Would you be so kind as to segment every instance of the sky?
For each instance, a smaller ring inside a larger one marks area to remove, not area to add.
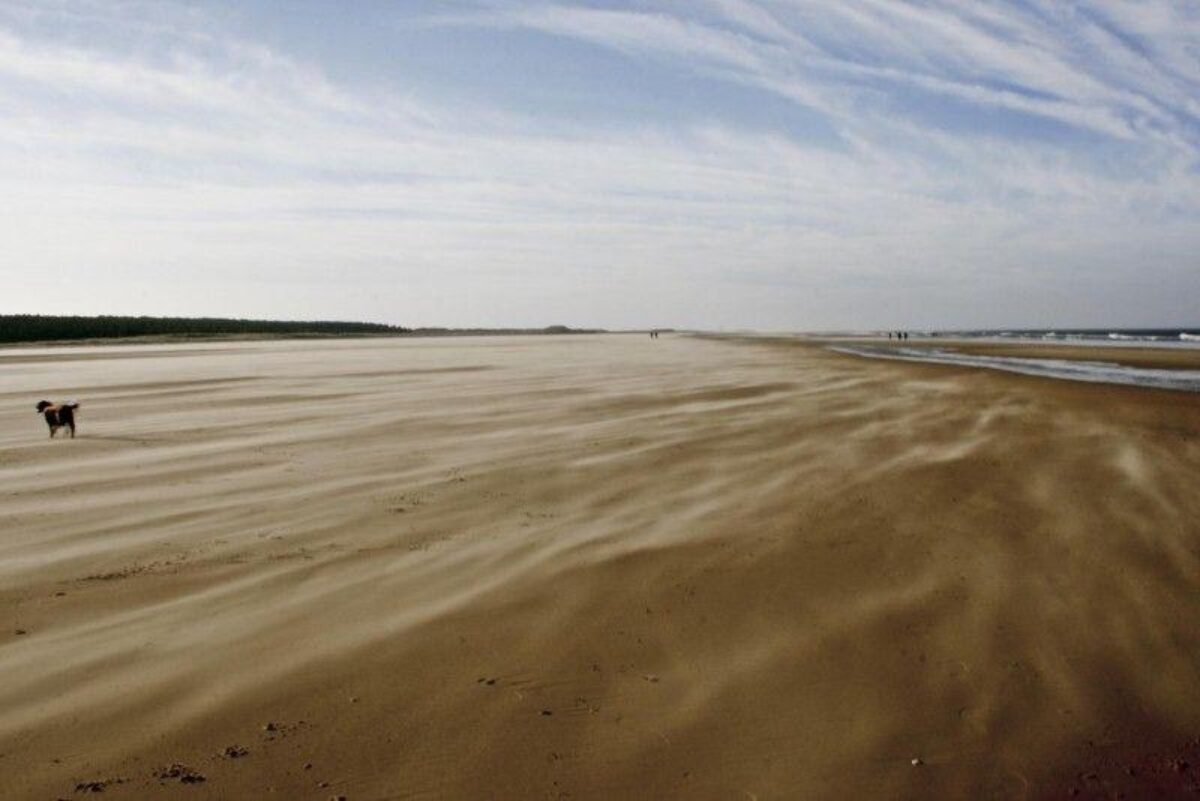
[[[1188,326],[1200,325],[1200,4],[1187,0],[646,0],[628,2],[509,0],[211,0],[194,3],[135,0],[0,0],[0,313],[202,315],[289,319],[349,319],[418,326],[573,326],[783,330]]]

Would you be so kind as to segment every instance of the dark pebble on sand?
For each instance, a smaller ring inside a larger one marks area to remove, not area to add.
[[[246,748],[236,745],[232,745],[225,748],[222,753],[223,756],[230,759],[234,759],[246,756],[250,752]]]
[[[206,777],[202,774],[184,765],[175,763],[156,772],[153,776],[161,781],[172,779],[177,779],[184,784],[198,784],[206,781]]]
[[[124,783],[124,779],[107,779],[103,780],[89,781],[77,783],[75,787],[75,792],[81,792],[102,793],[108,785]]]
[[[553,711],[548,709],[544,709],[540,712],[542,716],[549,716],[553,715]]]
[[[27,634],[27,631],[24,629],[16,629],[14,633],[15,633],[15,635],[19,636]]]

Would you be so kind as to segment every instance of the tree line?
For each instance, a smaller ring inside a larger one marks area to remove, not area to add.
[[[41,315],[0,315],[0,343],[155,336],[279,335],[290,336],[320,335],[325,336],[348,335],[381,335],[406,333],[411,329],[376,323],[329,321],[282,321],[221,318],[198,318],[131,316],[63,316]]]

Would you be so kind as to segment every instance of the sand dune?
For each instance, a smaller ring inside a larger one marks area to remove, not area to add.
[[[1188,787],[1191,769],[1166,762],[1200,732],[1200,405],[1192,395],[1042,380],[978,370],[864,360],[795,343],[611,336],[247,343],[31,352],[0,362],[0,788],[3,798],[67,798],[101,783],[106,798],[787,798],[1028,797],[1136,786]],[[79,439],[49,442],[32,406],[40,398],[82,400]]]

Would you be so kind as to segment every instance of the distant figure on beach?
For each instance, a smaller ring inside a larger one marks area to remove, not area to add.
[[[72,400],[60,405],[43,400],[36,405],[37,412],[43,416],[49,428],[50,437],[54,438],[59,428],[68,428],[71,438],[75,438],[76,430],[74,412],[80,405]]]

